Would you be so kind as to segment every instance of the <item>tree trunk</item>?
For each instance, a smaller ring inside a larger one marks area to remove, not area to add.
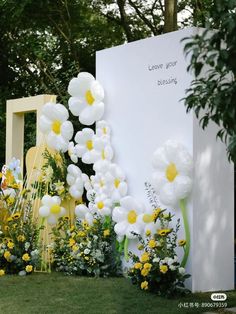
[[[165,0],[164,4],[165,4],[164,24],[164,33],[165,33],[177,30],[177,0]]]

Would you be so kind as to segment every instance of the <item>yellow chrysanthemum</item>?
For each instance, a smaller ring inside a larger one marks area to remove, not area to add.
[[[70,238],[69,241],[69,246],[71,247],[77,242],[72,238]]]
[[[15,221],[16,220],[20,218],[20,214],[21,213],[17,212],[16,213],[12,215],[12,217]]]
[[[146,230],[146,236],[150,236],[151,235],[151,231],[149,230],[150,229]]]
[[[104,236],[105,237],[110,235],[110,231],[111,230],[108,229],[104,230],[103,234]]]
[[[172,232],[172,229],[161,229],[159,230],[158,231],[158,235],[163,236],[165,236]]]
[[[151,239],[148,243],[149,247],[151,248],[155,248],[156,246],[156,241],[153,239]]]
[[[7,247],[10,249],[13,249],[14,247],[14,243],[10,241],[7,243]]]
[[[18,241],[20,242],[24,242],[25,240],[25,236],[23,235],[19,235],[17,238]]]
[[[31,265],[27,265],[25,268],[26,272],[29,273],[33,271],[33,266]]]

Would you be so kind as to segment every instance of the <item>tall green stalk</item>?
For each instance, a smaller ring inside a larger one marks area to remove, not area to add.
[[[185,267],[187,262],[190,250],[190,231],[188,221],[187,211],[186,204],[186,199],[181,199],[179,202],[179,204],[182,214],[184,225],[185,232],[185,236],[186,244],[184,250],[184,255],[181,263],[181,267]]]

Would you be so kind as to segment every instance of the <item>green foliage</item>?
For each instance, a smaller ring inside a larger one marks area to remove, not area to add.
[[[93,225],[88,225],[87,221],[82,222],[78,221],[75,226],[70,226],[69,219],[66,217],[59,219],[59,223],[52,229],[54,242],[53,247],[53,256],[55,269],[68,275],[76,274],[77,275],[84,275],[100,277],[114,276],[118,274],[120,270],[120,260],[119,255],[115,248],[115,240],[116,236],[114,230],[110,217],[106,217],[105,221],[101,217],[97,217],[93,222]]]
[[[210,18],[206,30],[201,33],[189,39],[185,46],[185,52],[191,55],[191,62],[188,71],[193,71],[196,77],[192,82],[190,87],[187,91],[187,96],[185,99],[185,103],[188,113],[192,108],[199,119],[200,117],[200,123],[203,129],[206,128],[210,121],[214,121],[219,127],[217,135],[227,146],[228,157],[234,162],[236,162],[236,108],[235,104],[236,94],[236,82],[235,78],[236,70],[236,65],[235,61],[236,55],[236,0],[232,0],[225,2],[219,0],[215,0],[210,12]],[[211,26],[217,29],[217,31],[210,31]],[[203,71],[206,73],[202,76]]]

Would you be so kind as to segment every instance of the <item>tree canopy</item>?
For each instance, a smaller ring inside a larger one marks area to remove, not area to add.
[[[0,100],[0,141],[1,145],[0,162],[4,164],[5,154],[5,104],[7,99],[17,98],[39,94],[58,94],[58,101],[64,101],[69,80],[80,71],[87,71],[95,74],[95,52],[102,49],[155,35],[178,28],[195,25],[204,26],[209,9],[212,5],[212,0],[151,0],[147,1],[137,0],[43,0],[0,0]],[[32,143],[32,122],[28,121],[26,125],[26,146],[30,147]]]

